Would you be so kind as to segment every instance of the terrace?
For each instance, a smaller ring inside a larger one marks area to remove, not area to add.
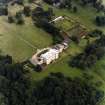
[[[87,30],[85,26],[76,21],[69,17],[65,16],[61,16],[59,17],[55,18],[57,19],[52,20],[52,23],[55,27],[60,29],[63,35],[65,34],[66,35],[70,37],[70,38],[74,36],[79,37],[77,38],[85,37],[86,36],[88,31]]]
[[[58,17],[52,21],[54,23],[55,27],[59,28],[64,31],[68,31],[71,27],[72,29],[73,24],[74,26],[74,21],[69,18],[69,17],[64,16],[60,16]]]

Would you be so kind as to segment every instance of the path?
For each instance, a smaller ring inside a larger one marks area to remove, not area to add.
[[[19,35],[20,36],[17,36],[19,39],[25,43],[32,48],[37,49],[38,47],[32,44],[28,41],[23,38],[23,37]]]

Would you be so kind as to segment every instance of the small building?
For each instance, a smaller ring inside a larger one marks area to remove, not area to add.
[[[54,22],[59,21],[64,19],[64,17],[62,16],[60,16],[51,21],[52,22]]]

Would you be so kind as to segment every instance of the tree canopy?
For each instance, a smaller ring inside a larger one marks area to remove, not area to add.
[[[88,81],[83,80],[85,79],[75,78],[73,79],[69,77],[65,77],[62,73],[52,73],[48,76],[45,78],[41,80],[36,82],[31,80],[21,63],[13,64],[9,63],[8,65],[7,63],[3,65],[0,65],[0,99],[1,105],[96,105],[104,95],[104,92],[100,90],[95,88],[95,86]],[[8,58],[3,58],[6,59]],[[2,62],[1,59],[0,61]]]
[[[70,62],[69,62],[72,67],[77,67],[83,69],[87,69],[93,67],[93,65],[98,61],[96,60],[100,60],[105,54],[105,37],[102,33],[101,31],[95,31],[96,35],[99,36],[100,36],[100,38],[96,40],[94,40],[96,41],[92,43],[88,45],[87,45],[84,51],[85,52],[83,52],[79,54],[74,57],[73,58]]]

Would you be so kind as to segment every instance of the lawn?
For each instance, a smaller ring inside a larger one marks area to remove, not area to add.
[[[71,20],[63,19],[64,20],[60,20],[56,22],[55,21],[55,26],[58,28],[64,30],[62,31],[67,31],[73,27],[75,23],[72,23]]]
[[[105,0],[102,0],[104,5],[105,5]]]
[[[41,48],[46,47],[52,44],[52,37],[47,33],[42,30],[37,28],[31,23],[30,19],[27,19],[27,23],[26,21],[25,25],[19,26],[15,24],[11,24],[7,23],[7,21],[6,17],[0,17],[0,49],[1,49],[3,53],[11,55],[15,61],[22,61],[27,59],[31,57],[36,51],[36,50]]]

